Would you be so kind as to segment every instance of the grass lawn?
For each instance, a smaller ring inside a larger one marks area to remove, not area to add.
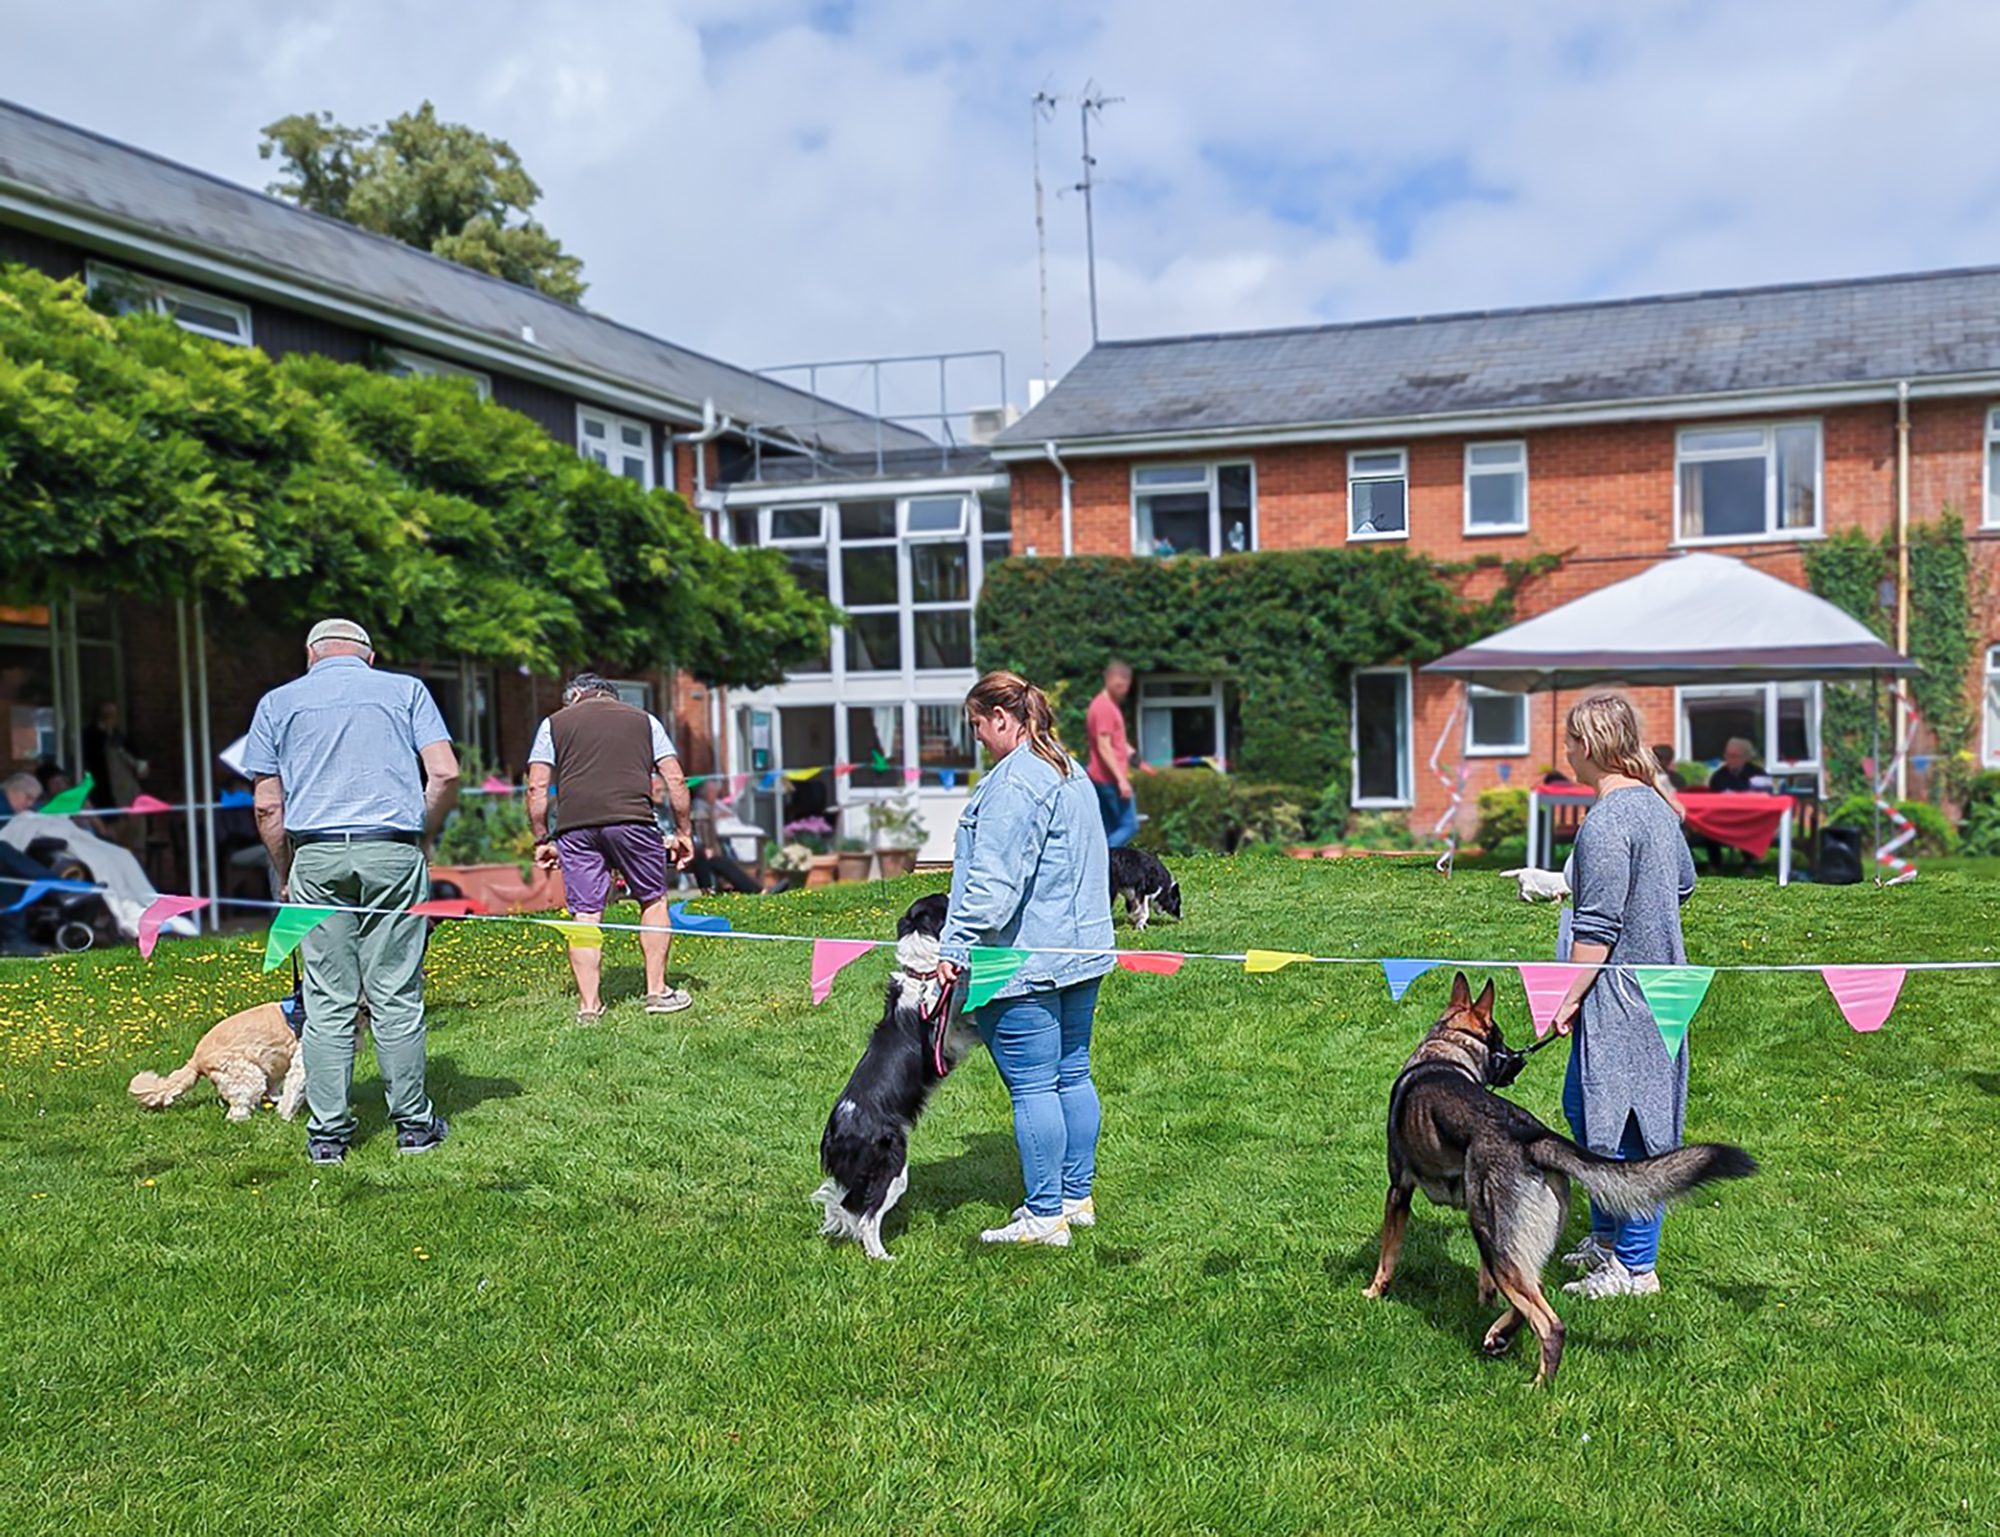
[[[1694,1026],[1690,1136],[1742,1142],[1765,1172],[1683,1205],[1668,1222],[1659,1299],[1565,1306],[1569,1349],[1555,1389],[1532,1389],[1532,1340],[1501,1363],[1479,1357],[1473,1247],[1460,1216],[1419,1203],[1391,1298],[1364,1301],[1381,1207],[1386,1089],[1451,983],[1434,971],[1394,1005],[1375,970],[1298,968],[1256,979],[1221,965],[1109,980],[1099,1015],[1101,1224],[1067,1251],[982,1251],[975,1237],[1020,1197],[1006,1098],[983,1054],[948,1082],[914,1140],[911,1189],[890,1225],[891,1266],[816,1238],[817,1133],[877,1011],[886,954],[857,963],[821,1010],[807,1007],[805,947],[684,939],[675,951],[698,1007],[661,1023],[624,1003],[596,1030],[576,1029],[558,940],[537,930],[458,925],[433,943],[431,1081],[454,1137],[436,1156],[395,1158],[370,1060],[358,1076],[365,1140],[342,1169],[310,1168],[299,1123],[226,1124],[207,1085],[168,1113],[139,1112],[123,1092],[133,1070],[176,1066],[209,1022],[282,989],[258,974],[261,935],[164,945],[150,966],[129,950],[0,969],[0,1532],[1110,1532],[1853,1533],[1993,1531],[2000,1525],[2000,1348],[1995,1341],[2000,1015],[1994,974],[1917,974],[1880,1035],[1850,1033],[1815,975],[1719,976]],[[1521,905],[1499,878],[1367,862],[1181,861],[1189,920],[1147,937],[1177,948],[1547,958],[1555,914]],[[1708,882],[1687,912],[1692,958],[1706,962],[2000,957],[1995,886],[1955,871],[1892,890]],[[880,936],[925,880],[705,905],[749,928]],[[1529,1065],[1516,1096],[1554,1122],[1563,1064],[1553,1049]],[[627,936],[608,951],[618,992],[637,991],[636,948]],[[1528,1030],[1518,981],[1500,993],[1510,1034]]]

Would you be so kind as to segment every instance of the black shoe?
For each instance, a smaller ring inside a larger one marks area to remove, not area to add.
[[[348,1151],[347,1144],[341,1141],[312,1139],[308,1143],[307,1149],[309,1160],[316,1165],[338,1165],[344,1162]]]
[[[426,1126],[399,1128],[397,1135],[397,1151],[402,1154],[422,1154],[433,1150],[445,1141],[449,1130],[446,1118],[435,1114]]]

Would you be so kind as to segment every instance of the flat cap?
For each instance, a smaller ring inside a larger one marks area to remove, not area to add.
[[[313,626],[307,638],[307,645],[311,647],[327,641],[345,641],[372,649],[372,642],[365,628],[353,621],[339,618],[328,618],[320,621]]]

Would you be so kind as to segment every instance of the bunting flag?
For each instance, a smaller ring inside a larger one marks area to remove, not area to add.
[[[1567,965],[1547,963],[1520,963],[1517,967],[1526,995],[1537,1040],[1545,1037],[1552,1028],[1557,1011],[1576,973]]]
[[[297,949],[306,935],[319,925],[335,915],[337,909],[331,907],[288,904],[279,908],[274,915],[268,936],[263,966],[265,973],[274,970]]]
[[[1906,976],[1906,969],[1898,966],[1836,966],[1822,967],[1822,976],[1847,1023],[1857,1032],[1872,1032],[1880,1029],[1893,1009]]]
[[[1687,1034],[1689,1023],[1703,1000],[1714,975],[1715,968],[1695,966],[1634,966],[1633,972],[1651,1010],[1670,1057],[1678,1058]]]
[[[964,1008],[969,1011],[983,1006],[1018,973],[1034,952],[1023,949],[973,946],[970,950],[970,976]]]
[[[507,781],[496,775],[488,775],[482,782],[479,788],[485,793],[492,794],[511,794],[514,787]]]
[[[10,904],[0,909],[0,913],[10,913],[23,910],[50,893],[90,893],[98,891],[99,887],[95,883],[51,878],[29,880],[21,894]]]
[[[760,791],[767,792],[775,790],[780,776],[777,770],[770,770],[765,773],[759,781],[758,787]]]
[[[254,801],[253,793],[246,790],[226,790],[218,797],[217,806],[224,809],[253,806]]]
[[[856,771],[859,766],[856,762],[838,762],[833,767],[834,773],[838,776],[845,776],[850,775]]]
[[[669,915],[674,930],[696,933],[727,933],[733,931],[733,925],[726,916],[691,913],[683,901],[670,904]]]
[[[1400,1001],[1411,984],[1419,977],[1442,963],[1435,960],[1385,958],[1380,962],[1393,1001]]]
[[[783,771],[783,777],[788,781],[794,783],[801,783],[809,781],[819,775],[822,770],[818,767],[791,768]]]
[[[138,925],[137,946],[142,958],[150,959],[156,947],[163,925],[177,917],[193,913],[209,906],[209,899],[176,895],[160,895],[142,913]]]
[[[947,768],[938,770],[941,788],[948,791],[954,789],[956,784],[956,771]]]
[[[559,920],[545,920],[546,924],[563,935],[569,947],[575,949],[602,949],[604,944],[604,931],[598,924]]]
[[[147,793],[140,793],[126,809],[135,814],[153,814],[170,811],[174,808],[165,800]]]
[[[744,773],[737,773],[731,778],[732,797],[741,795],[749,785],[751,775]]]
[[[911,785],[916,785],[920,783],[922,770],[918,767],[910,766],[903,769],[903,777],[906,784]]]
[[[877,772],[888,772],[891,766],[887,758],[879,749],[871,750],[870,759],[870,767]]]
[[[455,899],[430,899],[414,905],[408,909],[409,915],[440,919],[460,919],[475,915],[486,915],[489,909],[475,900],[459,898]]]
[[[79,783],[53,796],[43,805],[35,809],[43,814],[55,816],[66,816],[75,814],[83,809],[94,787],[94,780],[87,771]]]
[[[1247,952],[1244,961],[1244,971],[1251,974],[1262,974],[1274,972],[1294,963],[1310,961],[1311,957],[1304,953],[1252,949]]]
[[[825,939],[814,939],[811,957],[811,1001],[814,1006],[822,1004],[830,994],[834,979],[840,971],[864,954],[875,948],[874,941]]]
[[[1177,974],[1185,963],[1185,956],[1176,953],[1161,952],[1131,951],[1117,954],[1117,966],[1129,972],[1169,976]]]

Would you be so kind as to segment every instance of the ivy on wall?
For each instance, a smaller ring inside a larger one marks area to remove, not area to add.
[[[989,570],[978,604],[979,664],[1018,671],[1050,690],[1065,742],[1082,744],[1084,713],[1106,662],[1121,657],[1142,674],[1179,673],[1225,680],[1236,692],[1241,739],[1232,768],[1265,779],[1310,786],[1345,785],[1350,772],[1349,679],[1354,668],[1393,661],[1426,662],[1509,623],[1522,585],[1561,563],[1557,554],[1510,562],[1435,563],[1402,552],[1333,549],[1271,552],[1207,558],[1086,557],[1062,560],[1011,559]],[[1461,579],[1483,569],[1500,573],[1498,591],[1482,602],[1460,592]]]

